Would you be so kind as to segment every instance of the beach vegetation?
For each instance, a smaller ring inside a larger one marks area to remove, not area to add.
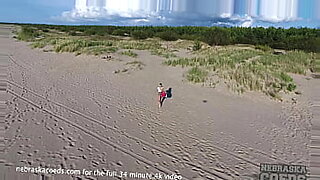
[[[148,33],[144,31],[133,31],[131,34],[131,36],[135,39],[141,40],[146,39],[149,37]]]
[[[192,48],[193,51],[197,51],[201,49],[202,47],[202,46],[201,42],[197,40],[196,42],[195,40]]]
[[[139,55],[138,54],[133,52],[134,51],[129,50],[127,51],[121,52],[122,55],[124,55],[135,58]]]
[[[17,37],[19,40],[26,41],[31,41],[39,37],[40,35],[40,34],[39,30],[33,27],[27,26],[22,26],[22,28],[18,33]]]
[[[229,30],[225,28],[217,27],[213,27],[209,29],[203,34],[202,41],[212,46],[215,45],[226,45],[231,44],[231,36]]]
[[[312,63],[311,72],[314,73],[320,73],[320,53],[316,53],[318,54],[313,54],[313,58],[314,57],[311,63]]]
[[[296,91],[297,86],[290,74],[298,74],[305,75],[309,72],[316,73],[320,73],[320,29],[296,28],[285,29],[279,28],[251,28],[235,27],[231,28],[215,27],[161,27],[143,26],[139,27],[135,26],[77,26],[43,25],[21,25],[21,29],[17,33],[17,39],[31,42],[32,48],[43,48],[47,46],[57,53],[68,52],[75,53],[76,55],[85,54],[99,55],[106,53],[115,53],[120,49],[124,49],[123,54],[132,57],[138,56],[133,50],[147,50],[153,55],[161,56],[166,58],[165,64],[171,66],[179,66],[189,68],[185,76],[189,81],[197,83],[205,83],[212,76],[217,76],[223,80],[231,90],[240,93],[248,91],[257,91],[262,92],[274,98],[279,98],[282,92],[289,92]],[[188,57],[178,57],[176,51],[180,49],[189,49],[193,49],[192,56]]]
[[[117,47],[113,47],[97,46],[93,46],[91,47],[86,47],[81,49],[81,51],[77,51],[77,55],[84,54],[93,55],[97,55],[95,56],[103,54],[115,53],[118,49]]]
[[[270,47],[266,45],[257,45],[256,44],[255,49],[261,50],[265,52],[273,52],[273,49]]]
[[[205,81],[207,77],[208,73],[207,71],[200,68],[196,66],[197,67],[193,67],[188,71],[186,76],[189,81],[196,83],[201,83],[205,82]]]
[[[177,33],[170,31],[163,31],[165,32],[160,32],[155,35],[163,40],[168,41],[175,41],[179,39],[179,37]]]
[[[151,54],[154,55],[160,56],[165,58],[167,59],[177,57],[176,54],[175,54],[172,52],[164,48],[161,47],[157,48],[151,49]]]
[[[218,50],[211,50],[211,54],[206,51],[207,55],[202,57],[182,58],[173,58],[164,62],[165,65],[174,66],[190,67],[193,69],[187,74],[194,74],[191,76],[187,76],[187,79],[193,82],[206,82],[205,78],[194,78],[204,75],[200,73],[206,71],[219,77],[220,78],[224,79],[230,89],[236,92],[241,93],[248,91],[259,91],[273,97],[278,97],[281,92],[293,92],[297,87],[289,73],[301,74],[304,75],[312,65],[315,57],[310,53],[299,51],[291,51],[281,55],[275,55],[270,52],[266,52],[254,49],[246,49],[222,48]]]
[[[124,36],[129,33],[128,32],[128,31],[121,29],[117,29],[113,31],[112,34],[112,35],[119,36]]]
[[[190,40],[194,41],[199,40],[213,46],[218,45],[223,45],[248,44],[256,46],[259,48],[265,49],[263,46],[269,47],[273,49],[292,50],[301,50],[309,52],[320,52],[320,29],[300,28],[293,28],[287,29],[270,27],[266,28],[258,27],[254,28],[234,27],[230,28],[224,27],[202,27],[188,26],[180,27],[158,26],[157,27],[151,26],[75,26],[53,25],[33,25],[23,24],[21,33],[22,32],[27,34],[22,34],[21,39],[32,39],[32,37],[37,37],[37,34],[43,30],[50,32],[62,32],[68,35],[68,33],[79,36],[107,36],[111,35],[116,36],[130,36],[140,38],[145,38],[147,33],[148,38],[160,37],[162,39],[168,41],[174,41],[178,39]],[[25,28],[30,29],[27,33],[23,30]]]

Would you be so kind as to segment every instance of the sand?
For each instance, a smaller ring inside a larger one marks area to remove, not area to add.
[[[7,112],[4,125],[5,150],[0,162],[2,167],[0,179],[57,179],[122,179],[114,177],[99,177],[95,175],[46,175],[16,172],[16,167],[24,166],[31,167],[41,167],[83,170],[102,170],[106,171],[173,174],[188,179],[257,179],[260,163],[289,163],[309,166],[309,158],[312,119],[318,111],[313,108],[315,96],[319,99],[316,88],[320,87],[319,80],[311,79],[306,76],[295,76],[295,80],[300,84],[302,95],[289,94],[283,102],[278,102],[258,93],[249,92],[243,95],[235,95],[224,87],[208,88],[187,82],[183,76],[187,69],[163,66],[164,58],[154,56],[148,51],[134,51],[139,57],[133,58],[116,53],[111,54],[112,59],[84,55],[78,56],[68,53],[57,54],[52,52],[44,52],[40,49],[31,49],[26,42],[19,42],[9,36],[10,28],[1,27],[0,48],[1,52],[8,61],[7,76]],[[173,89],[173,98],[166,100],[162,108],[158,109],[156,87],[160,81],[165,87]],[[142,69],[126,63],[140,60],[144,64]]]

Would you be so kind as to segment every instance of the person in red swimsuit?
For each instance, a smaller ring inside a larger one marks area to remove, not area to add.
[[[166,95],[166,93],[162,84],[163,83],[159,83],[159,87],[158,85],[157,90],[159,97],[158,101],[159,99],[159,107],[162,107],[162,105],[165,99]]]

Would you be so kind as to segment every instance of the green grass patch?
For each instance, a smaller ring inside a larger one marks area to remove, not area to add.
[[[312,63],[311,72],[316,73],[320,73],[320,54],[316,54],[314,57],[314,60],[313,58]]]
[[[32,41],[39,37],[41,35],[40,31],[33,27],[29,26],[22,26],[21,30],[18,32],[17,37],[19,40],[26,41]]]
[[[122,55],[124,55],[135,58],[139,55],[138,54],[133,52],[134,51],[129,50],[127,51],[121,52]]]
[[[196,83],[201,83],[205,82],[208,75],[208,72],[207,71],[202,69],[198,67],[194,67],[192,68],[187,72],[187,76],[186,76],[189,81]]]
[[[161,44],[157,41],[147,41],[129,40],[118,40],[120,41],[115,41],[115,46],[116,46],[122,49],[127,49],[144,50],[149,50],[154,49],[161,48]]]
[[[315,67],[318,62],[317,57],[312,55],[312,53],[307,53],[300,51],[292,51],[279,55],[275,55],[271,52],[267,52],[255,49],[227,48],[222,48],[220,49],[216,49],[206,50],[198,52],[201,56],[190,58],[173,58],[164,62],[165,65],[174,66],[190,67],[192,68],[188,73],[187,80],[194,82],[205,82],[208,73],[216,74],[221,78],[225,79],[229,88],[236,92],[241,93],[248,91],[259,91],[278,99],[280,92],[293,92],[297,87],[289,73],[301,74],[305,74],[310,68]]]
[[[200,41],[195,41],[192,47],[193,52],[194,51],[197,51],[201,49],[202,47],[202,45]]]
[[[256,44],[255,49],[264,51],[265,52],[273,52],[273,49],[268,46],[264,45],[257,45]]]
[[[151,53],[152,55],[156,55],[161,57],[168,58],[166,59],[177,57],[175,54],[164,48],[153,48],[155,49],[151,49]]]
[[[33,42],[31,45],[32,48],[43,48],[48,45],[46,42],[42,41],[35,41],[37,42]]]

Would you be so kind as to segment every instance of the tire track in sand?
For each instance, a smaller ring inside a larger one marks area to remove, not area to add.
[[[33,101],[25,97],[26,95],[22,96],[10,90],[7,91],[15,96],[32,105],[39,109],[72,126],[80,130],[101,141],[106,144],[118,149],[124,153],[129,155],[134,158],[139,160],[153,167],[155,163],[125,148],[124,148],[117,144],[112,142],[106,138],[94,132],[90,131],[86,128],[75,123],[45,108],[43,104],[36,103]],[[106,125],[95,119],[87,116],[70,108],[55,102],[53,103],[58,106],[62,107],[68,110],[73,113],[85,118],[102,126],[110,129],[120,134],[125,137],[133,140],[138,141],[146,146],[156,149],[160,152],[172,158],[176,159],[180,159],[182,158],[176,155],[165,150],[159,147],[132,136],[122,131],[110,126]],[[181,161],[182,162],[196,168],[200,169],[208,174],[221,179],[231,179],[231,177],[223,173],[216,171],[207,169],[199,165],[182,159]],[[162,166],[158,164],[155,168],[162,172],[172,174],[173,172]],[[42,97],[40,98],[46,99],[38,94],[37,96]],[[32,91],[26,90],[30,93]]]
[[[200,140],[200,139],[196,137],[182,132],[168,126],[162,124],[158,122],[151,118],[151,121],[158,126],[160,126],[170,130],[173,131],[177,132],[177,133],[193,140],[200,144],[204,147],[209,148],[213,148],[213,149],[223,153],[231,156],[239,160],[247,163],[256,168],[258,168],[259,164],[255,162],[248,158],[243,157],[237,154],[231,152],[227,150],[222,147],[215,145],[209,142],[204,140]],[[55,104],[66,109],[87,119],[97,123],[101,123],[99,125],[106,126],[103,124],[99,121],[87,115],[86,115],[59,103]],[[109,105],[113,106],[118,109],[121,109],[121,111],[130,114],[132,114],[132,112],[122,109],[124,108],[113,104],[111,105],[109,102],[108,106]],[[138,110],[143,111],[147,111],[152,114],[158,115],[158,114],[148,109],[138,107],[134,107]],[[269,159],[274,160],[277,158],[270,156],[268,154],[260,151],[256,151]],[[29,92],[33,93],[33,94],[53,103],[56,103],[52,101],[51,101],[44,97],[30,90],[27,90]],[[146,119],[145,116],[143,117],[138,118],[140,119],[144,119],[144,122],[150,122],[150,119]],[[15,64],[19,66],[20,68],[24,67],[15,62]],[[144,144],[146,143],[150,144],[147,146],[151,147],[152,144],[148,143],[149,142],[144,142]],[[132,136],[125,134],[127,137],[131,137],[132,139]],[[25,88],[21,86],[19,88],[22,88],[26,90]],[[15,85],[18,87],[16,83],[11,85]],[[245,145],[241,145],[242,147],[246,147]],[[24,68],[25,69],[29,70],[30,69]],[[174,118],[178,118],[180,117],[176,117]],[[119,131],[122,133],[124,132]]]
[[[112,130],[126,137],[135,141],[138,141],[145,145],[158,150],[159,151],[167,155],[176,159],[180,159],[182,158],[161,148],[136,137],[132,136],[125,132],[104,124],[96,119],[82,113],[76,110],[70,108],[62,104],[52,101],[33,91],[27,89],[13,82],[9,81],[8,83],[19,88],[23,89],[27,92],[29,92],[38,97],[44,100],[49,102],[66,109],[71,112],[91,121],[96,123],[102,126]],[[257,168],[259,167],[259,164],[254,162],[249,159],[244,158],[236,154],[231,153],[221,147],[219,147],[212,145],[212,144],[205,141],[200,140],[197,138],[187,134],[185,134],[181,132],[176,132],[179,134],[187,137],[198,142],[200,144],[205,148],[209,149],[214,148],[214,149],[232,156],[247,163],[248,163]],[[183,162],[194,167],[195,168],[203,170],[210,173],[213,170],[209,170],[204,168],[197,164],[189,162],[190,161],[185,161]],[[123,112],[129,113],[131,114],[132,112],[124,110],[124,109],[117,106],[116,105],[112,105],[119,109]],[[160,122],[153,122],[156,124],[160,126],[164,126],[165,125],[158,123]],[[171,127],[167,127],[165,128],[169,128]]]
[[[240,159],[258,168],[259,167],[259,163],[254,162],[248,158],[242,157],[234,152],[230,152],[230,148],[229,150],[225,150],[225,148],[209,142],[204,140],[200,140],[199,138],[182,132],[180,129],[178,132],[176,128],[172,128],[156,121],[151,117],[150,119],[146,119],[145,116],[139,118],[146,120],[143,122],[150,122],[150,120],[155,124],[162,127],[166,128],[169,130],[177,132],[179,134],[189,138],[198,142],[203,145],[212,147],[218,151],[225,153],[238,159]],[[282,159],[281,158],[273,156],[272,154],[261,151],[236,142],[232,142],[232,144],[239,146],[240,146],[242,150],[246,148],[246,152],[250,151],[250,153],[255,153],[260,158],[261,156],[265,157],[265,159],[273,161],[277,160],[282,162],[286,161]],[[144,111],[146,111],[157,117],[159,114],[151,110],[146,108],[142,108],[134,105],[135,110]],[[27,68],[21,65],[11,56],[10,57],[10,58],[16,65],[25,70],[32,72],[30,67]],[[119,107],[118,105],[111,104],[110,102],[107,103],[115,108],[120,109],[124,112],[130,114],[132,114],[132,112],[124,110],[123,109],[123,107]],[[114,96],[99,94],[101,93],[96,93],[101,95],[106,96],[109,98],[116,99]],[[182,119],[179,117],[173,114],[169,115],[175,119]],[[95,99],[91,98],[97,104],[99,104],[99,101]],[[22,89],[22,86],[18,87]],[[31,93],[33,92],[29,90]],[[169,113],[171,112],[167,112],[165,113]]]

